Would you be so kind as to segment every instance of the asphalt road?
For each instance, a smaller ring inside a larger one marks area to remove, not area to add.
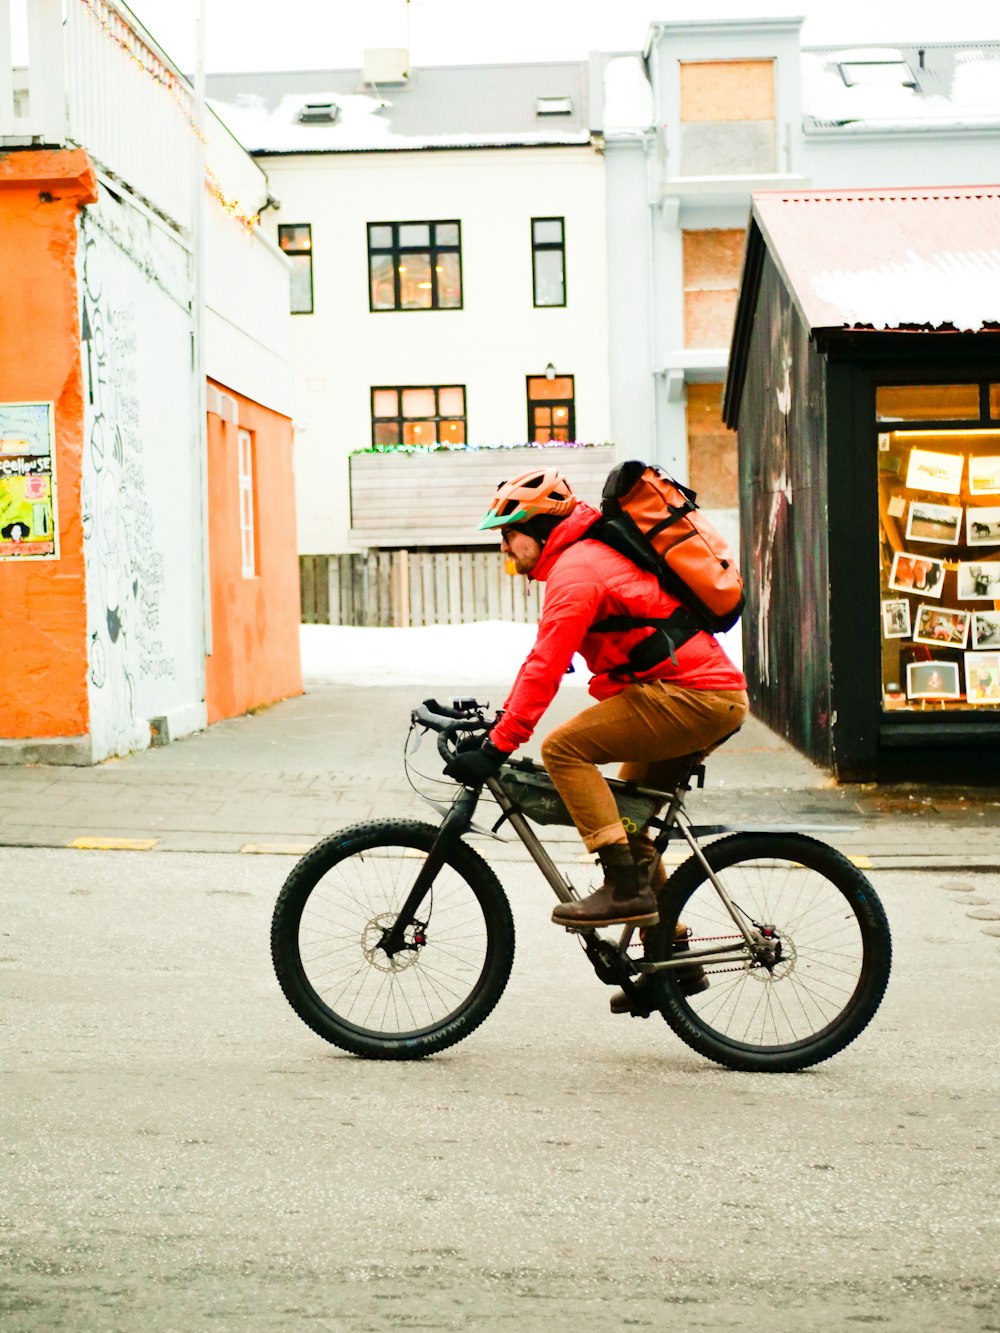
[[[835,1060],[796,1076],[739,1075],[721,1070],[683,1047],[660,1020],[616,1019],[572,938],[548,924],[549,894],[534,867],[507,859],[501,867],[520,933],[513,978],[495,1014],[467,1041],[434,1059],[412,1064],[365,1063],[324,1045],[289,1010],[271,975],[266,937],[273,900],[291,863],[288,857],[5,849],[0,958],[0,1125],[4,1163],[0,1241],[0,1325],[6,1333],[30,1330],[351,1329],[700,1329],[839,1330],[866,1323],[901,1333],[999,1330],[996,1002],[1000,977],[1000,941],[969,916],[969,899],[1000,900],[996,875],[878,871],[875,877],[893,924],[897,961],[887,997],[870,1030]]]

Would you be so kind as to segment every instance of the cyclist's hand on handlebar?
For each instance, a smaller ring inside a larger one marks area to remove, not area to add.
[[[479,787],[488,779],[498,776],[503,763],[509,758],[509,753],[500,750],[487,739],[471,737],[459,742],[454,757],[445,765],[445,774],[466,786]]]

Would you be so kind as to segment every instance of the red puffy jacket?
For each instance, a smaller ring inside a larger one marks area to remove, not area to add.
[[[598,701],[615,695],[632,682],[629,678],[613,679],[610,673],[622,668],[634,646],[654,631],[647,627],[618,631],[589,633],[591,625],[609,615],[668,617],[680,603],[661,588],[655,577],[603,543],[582,536],[599,515],[593,507],[582,502],[555,528],[530,576],[547,584],[535,645],[521,667],[490,739],[498,749],[509,753],[529,739],[538,720],[552,700],[575,653],[580,652],[593,674],[588,690]],[[691,689],[745,691],[747,682],[712,635],[700,631],[675,651],[676,663],[668,659],[637,677],[641,680],[665,679]]]

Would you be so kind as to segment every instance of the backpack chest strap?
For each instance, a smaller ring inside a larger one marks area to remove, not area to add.
[[[655,631],[633,647],[625,663],[611,672],[612,676],[622,673],[632,676],[648,671],[670,659],[677,666],[676,651],[703,629],[694,615],[683,607],[679,607],[668,617],[652,617],[617,615],[605,616],[590,627],[590,632],[620,632],[638,628],[650,627]]]

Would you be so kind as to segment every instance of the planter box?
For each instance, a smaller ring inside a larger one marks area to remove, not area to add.
[[[350,457],[351,515],[351,543],[358,548],[389,548],[497,546],[496,532],[478,532],[478,525],[498,484],[538,466],[552,466],[564,472],[578,496],[598,507],[605,478],[617,460],[614,445],[528,446],[496,449],[441,449],[425,453],[359,453]]]

